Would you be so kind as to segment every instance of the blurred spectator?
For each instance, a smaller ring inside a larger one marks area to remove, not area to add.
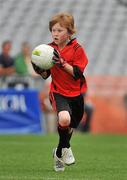
[[[123,102],[125,113],[125,120],[127,126],[127,94],[124,94],[123,98]]]
[[[78,130],[82,132],[89,132],[90,130],[90,125],[91,121],[94,108],[92,104],[92,103],[87,100],[86,99],[86,94],[84,94],[84,115],[81,122],[80,123],[78,127]]]
[[[124,104],[126,112],[127,112],[127,94],[125,94],[123,100],[124,100]]]
[[[0,76],[4,76],[2,77],[7,76],[13,74],[15,71],[14,64],[14,60],[10,55],[11,48],[12,46],[12,42],[8,40],[6,41],[4,41],[2,45],[2,51],[0,55]]]
[[[37,75],[33,69],[32,65],[31,64],[31,50],[30,46],[28,42],[23,42],[22,44],[21,51],[15,58],[15,65],[16,73],[19,75],[28,75],[37,76]]]
[[[50,83],[49,81],[45,81],[45,83],[44,83],[42,91],[40,93],[40,97],[41,109],[43,113],[44,117],[44,120],[43,125],[45,129],[46,133],[52,133],[56,132],[57,129],[56,128],[57,118],[55,112],[54,112],[50,102],[49,99],[49,89]]]
[[[33,87],[34,82],[33,77],[39,77],[35,72],[33,69],[31,62],[31,50],[30,46],[28,42],[23,42],[21,46],[21,52],[19,52],[16,56],[14,60],[14,64],[16,73],[15,76],[9,78],[7,82],[8,86],[9,87],[18,89],[22,89],[26,88]]]

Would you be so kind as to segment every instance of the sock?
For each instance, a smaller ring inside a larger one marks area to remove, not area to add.
[[[57,148],[56,155],[60,158],[62,154],[62,148],[67,147],[65,146],[69,146],[68,141],[68,137],[69,127],[62,127],[58,126],[59,141],[59,143]]]
[[[68,137],[68,144],[67,148],[71,147],[70,146],[70,141],[73,133],[73,129],[71,128],[69,128]]]
[[[58,126],[59,139],[59,143],[57,148],[56,155],[60,158],[62,154],[62,148],[69,148],[70,146],[70,140],[73,132],[72,128],[68,127],[63,127],[65,128]]]

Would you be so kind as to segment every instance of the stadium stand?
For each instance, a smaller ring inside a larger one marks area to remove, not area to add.
[[[93,75],[105,74],[114,75],[127,75],[126,47],[127,31],[126,15],[127,11],[126,7],[120,4],[118,0],[90,0],[92,1],[86,0],[63,0],[65,1],[56,0],[50,1],[52,0],[24,0],[20,1],[12,0],[8,0],[6,1],[0,0],[1,11],[0,12],[0,44],[6,39],[10,39],[14,41],[14,45],[12,53],[15,54],[19,51],[20,45],[24,40],[30,42],[33,47],[41,43],[47,43],[50,39],[50,35],[48,31],[48,21],[52,14],[62,11],[68,11],[72,13],[75,17],[78,31],[77,34],[79,40],[85,47],[90,61],[87,70],[88,74]]]
[[[91,128],[92,132],[127,132],[127,112],[125,109],[125,101],[123,105],[124,98],[127,93],[127,61],[126,57],[127,53],[126,46],[127,48],[127,19],[126,21],[127,13],[127,0],[63,0],[65,1],[57,0],[24,0],[20,1],[14,0],[0,0],[0,45],[4,40],[8,39],[12,40],[13,44],[12,55],[16,55],[20,50],[21,43],[25,41],[30,42],[32,49],[37,45],[44,43],[48,43],[51,39],[50,34],[48,31],[48,23],[50,18],[54,13],[63,12],[69,12],[73,14],[77,25],[77,37],[79,41],[85,48],[89,61],[88,65],[85,72],[87,74],[88,86],[88,99],[90,98],[96,106]]]

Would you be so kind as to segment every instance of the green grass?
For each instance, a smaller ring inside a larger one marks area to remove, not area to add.
[[[127,180],[127,137],[123,135],[100,135],[80,134],[74,133],[72,140],[72,147],[76,160],[76,164],[71,166],[67,166],[64,172],[54,172],[52,165],[53,165],[52,158],[52,149],[56,146],[58,139],[57,135],[24,135],[20,136],[14,135],[1,135],[0,138],[0,180]]]

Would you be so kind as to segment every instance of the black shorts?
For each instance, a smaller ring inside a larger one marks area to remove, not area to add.
[[[84,100],[82,95],[81,95],[74,97],[69,97],[63,96],[59,94],[55,93],[54,92],[51,96],[50,94],[50,100],[53,107],[54,108],[56,109],[57,113],[64,110],[69,112],[70,116],[71,116],[71,120],[70,127],[74,128],[78,128],[77,127],[79,124],[83,116],[84,112]]]

